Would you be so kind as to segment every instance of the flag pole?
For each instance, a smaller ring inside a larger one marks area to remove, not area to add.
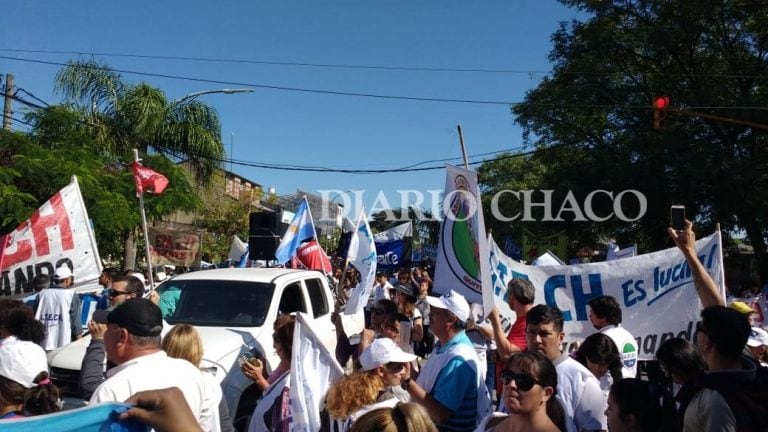
[[[464,168],[468,170],[469,170],[468,158],[467,156],[466,149],[464,141],[463,134],[460,123],[457,127],[460,143],[462,153],[464,162]]]
[[[149,282],[151,291],[154,291],[154,285],[153,276],[152,265],[149,242],[148,230],[145,211],[143,195],[143,190],[140,194],[137,190],[138,199],[139,197],[141,219],[142,223],[144,237],[145,243],[145,249],[147,262]],[[134,163],[138,164],[140,161],[137,149],[133,149],[134,155]]]

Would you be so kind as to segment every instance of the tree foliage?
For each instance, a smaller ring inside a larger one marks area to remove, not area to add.
[[[768,257],[766,251],[768,200],[768,140],[766,130],[713,119],[711,115],[768,125],[768,58],[768,9],[763,1],[745,0],[668,1],[664,0],[562,0],[564,4],[577,8],[589,18],[564,24],[552,35],[553,47],[550,56],[554,71],[512,109],[518,123],[524,128],[526,141],[539,149],[531,159],[544,166],[539,188],[555,189],[561,194],[571,189],[581,202],[590,191],[637,189],[647,197],[647,213],[633,224],[612,219],[603,223],[566,223],[570,235],[592,242],[604,235],[639,240],[644,249],[656,249],[669,245],[665,234],[671,204],[684,204],[702,232],[711,232],[718,221],[726,231],[744,230],[755,248],[763,280],[768,279]],[[657,95],[669,96],[672,104],[664,130],[653,131],[651,101]],[[483,168],[491,172],[500,167],[489,164]],[[498,185],[484,181],[491,190]]]
[[[56,79],[56,88],[77,111],[81,117],[81,124],[93,138],[94,150],[100,154],[124,157],[130,157],[134,148],[145,154],[152,151],[171,157],[185,159],[191,168],[196,180],[206,183],[224,156],[219,119],[215,109],[194,99],[179,101],[168,101],[162,91],[145,83],[133,84],[124,82],[121,76],[106,65],[93,61],[73,61],[58,72]]]
[[[0,149],[5,156],[0,174],[0,193],[10,192],[0,205],[5,210],[2,228],[2,232],[9,232],[29,217],[36,209],[71,181],[72,175],[77,177],[88,213],[93,225],[101,256],[112,256],[118,259],[123,256],[123,242],[140,224],[139,206],[132,173],[128,164],[130,160],[117,161],[93,152],[88,135],[81,135],[64,122],[61,128],[50,129],[43,135],[2,134]],[[168,177],[170,185],[162,195],[145,197],[145,207],[148,219],[153,221],[177,210],[193,210],[200,201],[192,189],[191,180],[185,171],[163,156],[152,155],[144,157],[143,163]],[[67,114],[58,107],[36,113],[42,122],[57,122]],[[48,119],[47,112],[54,118]]]

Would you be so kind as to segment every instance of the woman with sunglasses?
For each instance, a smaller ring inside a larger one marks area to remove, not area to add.
[[[392,390],[392,387],[398,388],[404,379],[410,376],[409,362],[416,360],[416,356],[402,351],[396,343],[388,338],[380,338],[375,340],[360,355],[361,370],[342,378],[331,386],[326,396],[326,409],[331,416],[331,432],[345,432],[358,417],[370,411],[378,408],[393,407],[400,401]]]
[[[566,430],[564,412],[556,397],[557,381],[557,372],[551,361],[541,353],[530,351],[514,354],[507,363],[506,369],[501,372],[500,377],[503,384],[502,400],[509,415],[494,413],[483,420],[474,432],[492,431],[497,432],[511,431],[554,432]]]

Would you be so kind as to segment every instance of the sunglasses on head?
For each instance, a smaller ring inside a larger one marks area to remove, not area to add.
[[[112,289],[110,289],[108,294],[110,298],[111,297],[116,297],[122,295],[126,295],[130,294],[129,292],[119,291]]]
[[[510,370],[503,370],[500,377],[503,384],[507,385],[514,380],[516,384],[518,390],[523,391],[529,391],[536,384],[543,385],[542,383],[529,375],[524,373],[515,373]]]

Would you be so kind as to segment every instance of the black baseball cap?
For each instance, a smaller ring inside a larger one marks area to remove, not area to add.
[[[105,324],[114,324],[127,330],[131,334],[138,336],[157,336],[161,334],[163,326],[161,310],[157,305],[146,299],[140,298],[126,300],[111,311],[95,311],[92,318],[95,322]]]

